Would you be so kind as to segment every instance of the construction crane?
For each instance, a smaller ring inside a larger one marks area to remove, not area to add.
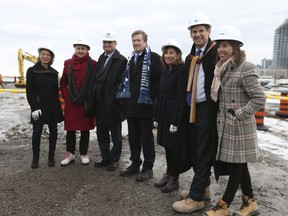
[[[17,82],[15,83],[15,87],[20,87],[24,88],[26,85],[26,83],[24,73],[24,60],[25,60],[29,61],[33,63],[37,63],[38,60],[37,57],[32,55],[27,52],[26,52],[21,49],[19,49],[18,52],[18,65],[19,75],[20,75]]]

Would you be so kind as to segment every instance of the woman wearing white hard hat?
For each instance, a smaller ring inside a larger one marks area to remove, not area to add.
[[[245,53],[240,48],[243,44],[241,32],[236,28],[232,26],[225,26],[220,31],[215,40],[217,44],[218,61],[215,68],[213,82],[211,88],[211,98],[215,101],[219,101],[219,110],[217,118],[218,144],[218,148],[216,158],[215,171],[216,179],[222,174],[229,175],[227,186],[223,196],[218,201],[215,207],[206,213],[206,215],[220,216],[230,215],[229,207],[232,202],[237,191],[240,185],[242,192],[242,204],[239,210],[232,215],[236,216],[249,215],[258,215],[258,208],[254,198],[250,175],[247,162],[257,162],[258,155],[259,151],[257,143],[257,129],[254,114],[265,105],[265,96],[258,81],[256,67],[251,63],[245,60]]]
[[[175,39],[169,39],[162,47],[162,51],[163,53],[161,58],[165,71],[161,75],[157,104],[155,121],[153,126],[157,127],[157,143],[164,147],[166,156],[166,163],[167,167],[166,171],[161,179],[154,184],[155,187],[161,187],[161,192],[168,193],[179,189],[179,174],[173,173],[173,166],[172,168],[174,157],[173,153],[176,142],[176,134],[169,131],[172,130],[169,125],[176,125],[177,117],[178,113],[175,112],[175,106],[177,106],[176,100],[178,91],[181,87],[180,78],[184,72],[184,63],[182,59],[182,53],[180,45]]]
[[[95,118],[86,114],[87,101],[91,92],[93,84],[94,72],[97,62],[89,56],[90,45],[85,37],[81,37],[73,43],[74,53],[71,59],[65,60],[63,72],[60,82],[61,91],[65,101],[64,116],[64,129],[67,130],[66,143],[66,151],[65,159],[61,161],[61,165],[66,166],[75,160],[76,136],[76,131],[80,129],[81,136],[80,138],[79,149],[81,157],[81,163],[85,165],[89,163],[89,158],[87,154],[89,145],[90,130],[95,128]]]
[[[39,156],[41,137],[42,132],[44,124],[47,124],[49,129],[49,143],[48,166],[55,166],[55,161],[54,156],[56,147],[57,135],[57,123],[64,121],[60,103],[59,98],[58,72],[53,68],[51,66],[55,57],[54,52],[49,45],[45,45],[38,48],[39,53],[38,62],[32,67],[27,70],[26,79],[26,91],[27,99],[31,109],[31,122],[33,126],[32,143],[33,157],[31,165],[31,168],[37,168],[39,164]]]

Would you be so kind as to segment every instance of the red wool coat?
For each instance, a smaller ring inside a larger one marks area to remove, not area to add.
[[[64,65],[63,73],[60,82],[60,87],[63,97],[65,101],[64,118],[64,130],[89,130],[94,129],[96,124],[95,122],[95,118],[85,114],[85,109],[86,103],[79,104],[75,103],[69,99],[68,82],[68,78],[69,66],[72,62],[72,69],[74,73],[75,82],[78,92],[80,92],[83,85],[85,75],[86,71],[86,67],[88,60],[89,54],[88,54],[82,58],[78,58],[75,54],[71,59],[65,60]],[[97,62],[92,59],[93,70],[94,72]]]

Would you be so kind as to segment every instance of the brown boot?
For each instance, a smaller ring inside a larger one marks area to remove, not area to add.
[[[195,201],[189,197],[180,201],[177,201],[173,203],[172,207],[175,212],[182,213],[191,213],[204,208],[204,201]]]
[[[204,201],[210,201],[211,199],[211,193],[210,186],[207,186],[205,189],[204,197]],[[188,190],[182,190],[180,193],[180,197],[183,199],[187,198],[189,196],[189,192],[191,191]]]
[[[171,176],[167,184],[161,188],[161,192],[164,193],[168,193],[179,189],[179,177]]]
[[[233,213],[233,216],[255,216],[259,214],[258,207],[254,199],[249,199],[249,197],[244,195],[242,195],[242,204],[239,210],[238,211]]]
[[[211,194],[210,185],[205,188],[204,197],[204,201],[210,201],[211,199]]]
[[[171,176],[171,174],[167,172],[166,172],[160,180],[154,183],[154,186],[157,187],[161,187],[165,186],[168,182]]]
[[[208,216],[228,216],[230,213],[230,211],[228,207],[226,202],[225,202],[221,199],[219,199],[215,207],[212,209],[208,211],[207,211],[205,215]]]

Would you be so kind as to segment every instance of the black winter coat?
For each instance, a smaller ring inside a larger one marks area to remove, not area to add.
[[[152,105],[142,104],[136,103],[139,97],[142,72],[142,68],[145,51],[143,51],[142,55],[138,57],[137,63],[135,66],[133,59],[130,59],[131,63],[130,64],[129,74],[130,78],[130,90],[131,98],[125,101],[126,111],[126,117],[134,117],[147,118],[154,117],[155,113],[154,114],[155,109],[154,104],[155,106],[155,99],[157,98],[159,86],[160,76],[164,69],[162,65],[160,60],[160,56],[155,52],[151,52],[151,58],[150,81],[150,86],[149,93],[153,103]]]
[[[26,96],[32,112],[39,109],[41,110],[42,114],[37,122],[31,118],[31,122],[34,123],[48,124],[51,123],[58,123],[63,121],[63,115],[59,98],[58,72],[54,68],[50,67],[47,69],[42,66],[40,62],[38,62],[32,67],[28,68],[26,75]]]
[[[123,76],[127,61],[127,59],[116,49],[114,53],[106,64],[104,70],[99,67],[105,60],[104,53],[100,56],[98,60],[98,64],[96,68],[96,79],[94,89],[92,106],[95,113],[96,119],[97,124],[105,123],[106,124],[111,124],[115,122],[121,122],[125,120],[124,114],[123,113],[123,109],[122,105],[120,101],[116,99],[116,95],[118,88]]]
[[[195,53],[196,46],[193,44],[190,54],[186,57],[185,62],[185,73],[183,73],[182,82],[182,88],[179,92],[177,103],[178,122],[177,127],[178,125],[177,136],[177,145],[175,149],[175,163],[173,167],[173,174],[185,172],[191,168],[192,164],[189,153],[190,152],[189,147],[192,144],[188,142],[187,137],[187,126],[189,123],[189,118],[185,118],[184,111],[187,107],[186,103],[187,91],[186,91],[189,73],[191,60],[191,55]],[[206,100],[208,104],[208,121],[210,128],[210,134],[207,134],[209,137],[211,145],[211,150],[213,153],[213,158],[211,158],[211,166],[215,158],[217,147],[217,129],[216,120],[218,108],[218,104],[213,101],[210,96],[211,89],[211,85],[214,77],[214,71],[216,60],[217,49],[216,46],[212,47],[210,51],[206,55],[206,53],[209,48],[209,44],[211,44],[211,40],[209,38],[208,44],[205,49],[204,54],[205,55],[202,59],[202,64],[205,76],[205,81],[204,85],[206,97]]]
[[[166,70],[162,73],[160,81],[158,99],[157,97],[156,119],[154,119],[158,122],[157,135],[157,143],[164,147],[174,148],[176,144],[176,134],[171,134],[169,131],[170,125],[173,124],[174,125],[178,115],[177,110],[177,98],[178,92],[181,88],[181,83],[184,71],[184,63],[181,63],[170,70]]]

